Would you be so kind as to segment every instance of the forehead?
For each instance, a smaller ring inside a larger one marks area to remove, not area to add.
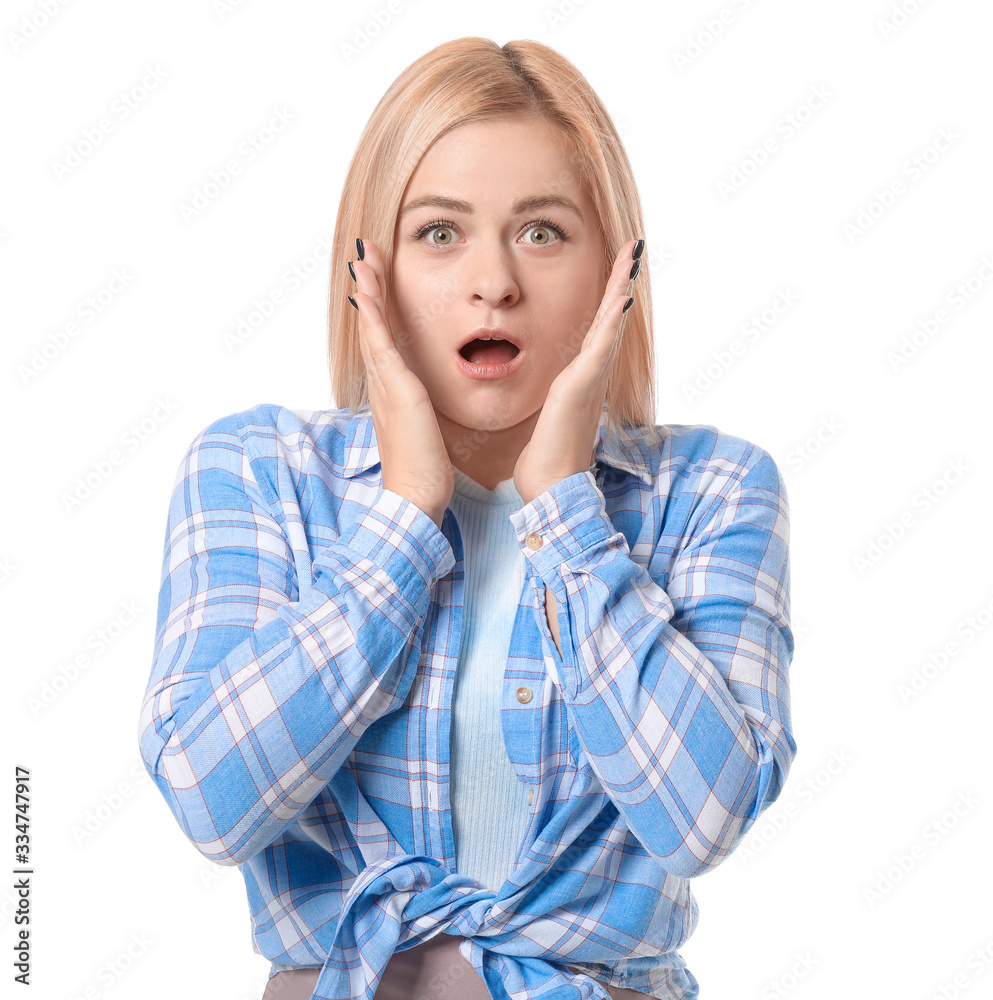
[[[489,203],[509,202],[524,193],[528,196],[563,195],[576,201],[587,200],[578,161],[568,137],[556,126],[543,119],[518,116],[461,124],[438,138],[424,154],[410,178],[403,199],[403,206],[426,194],[441,194]]]

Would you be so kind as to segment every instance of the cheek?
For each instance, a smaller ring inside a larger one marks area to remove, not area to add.
[[[392,300],[396,306],[398,316],[402,316],[405,324],[416,335],[422,333],[426,334],[436,327],[446,308],[454,299],[445,281],[433,275],[408,271],[394,276],[392,288]]]
[[[598,266],[580,265],[565,277],[549,284],[545,292],[549,302],[554,302],[558,309],[571,315],[587,315],[591,321],[599,306],[606,283]]]
[[[591,285],[580,288],[573,288],[561,295],[556,314],[558,318],[559,341],[563,351],[567,351],[570,359],[578,353],[583,341],[593,322],[600,304],[600,296],[591,291]]]

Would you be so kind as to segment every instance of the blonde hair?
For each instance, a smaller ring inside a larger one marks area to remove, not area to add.
[[[394,233],[404,191],[423,154],[442,135],[461,124],[511,116],[536,116],[558,127],[574,151],[575,161],[595,204],[600,221],[605,281],[620,245],[645,233],[641,205],[628,158],[611,118],[593,89],[572,63],[551,48],[531,40],[511,41],[502,46],[485,37],[465,37],[443,43],[414,61],[394,81],[378,103],[360,137],[346,177],[335,225],[331,264],[328,315],[328,361],[336,407],[360,410],[369,404],[368,387],[358,339],[358,314],[346,301],[354,286],[345,264],[356,257],[355,236],[372,239],[383,254],[387,284],[391,281]],[[635,301],[626,316],[622,339],[606,390],[609,425],[655,424],[655,375],[650,280],[644,257]]]

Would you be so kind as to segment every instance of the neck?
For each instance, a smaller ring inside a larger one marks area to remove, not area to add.
[[[501,482],[512,478],[520,454],[530,440],[541,410],[520,423],[508,428],[492,431],[461,425],[438,413],[437,418],[451,463],[456,468],[488,490],[492,490]]]

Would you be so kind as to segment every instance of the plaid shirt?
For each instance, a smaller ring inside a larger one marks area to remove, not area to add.
[[[607,999],[597,980],[674,1000],[698,996],[698,983],[677,952],[698,922],[689,880],[720,866],[782,789],[797,749],[791,731],[788,673],[793,651],[790,617],[787,495],[781,473],[767,451],[708,425],[659,425],[608,432],[605,401],[591,470],[565,478],[510,516],[527,565],[504,672],[501,724],[509,759],[532,793],[528,826],[511,877],[495,892],[456,872],[450,807],[449,739],[464,597],[465,566],[458,524],[448,509],[441,529],[414,503],[384,488],[370,410],[295,411],[268,403],[214,421],[195,438],[179,468],[169,508],[152,670],[141,712],[140,747],[144,763],[186,836],[212,862],[241,866],[252,912],[254,949],[280,969],[323,968],[313,998],[371,998],[389,957],[440,932],[464,936],[461,948],[495,998]],[[547,626],[543,596],[546,585],[557,601],[561,657]]]

